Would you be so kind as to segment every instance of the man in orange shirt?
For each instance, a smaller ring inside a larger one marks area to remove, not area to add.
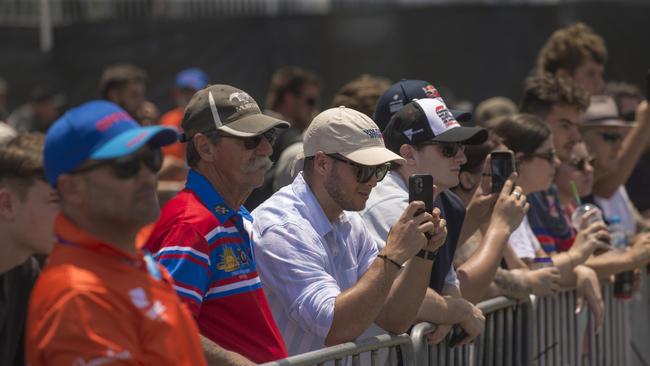
[[[174,292],[172,280],[164,268],[154,262],[151,256],[136,249],[135,239],[139,229],[158,218],[159,210],[155,193],[156,173],[160,167],[162,158],[160,147],[176,141],[177,135],[173,129],[159,126],[141,127],[122,109],[109,101],[92,101],[69,111],[54,124],[46,137],[44,157],[45,172],[49,184],[58,190],[61,200],[61,213],[54,222],[57,241],[46,266],[33,291],[29,308],[26,337],[26,362],[32,366],[43,365],[119,364],[124,365],[205,365],[206,361],[200,344],[197,327],[189,312]]]
[[[176,77],[174,87],[171,91],[176,107],[163,115],[160,120],[160,125],[169,126],[181,130],[181,123],[186,105],[197,91],[207,87],[208,83],[208,77],[200,68],[189,68],[179,72]],[[162,149],[165,156],[172,156],[177,158],[184,162],[185,160],[185,145],[178,142],[166,146]]]

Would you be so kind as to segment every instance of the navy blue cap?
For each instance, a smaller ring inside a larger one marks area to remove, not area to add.
[[[73,170],[87,160],[104,160],[116,158],[134,153],[146,143],[154,147],[161,147],[177,141],[178,135],[177,131],[171,127],[155,126],[141,127],[130,115],[114,103],[98,99],[69,110],[53,124],[48,131],[45,139],[44,156],[44,166],[47,180],[51,186],[56,187],[59,176]]]
[[[421,80],[409,80],[403,79],[388,88],[384,94],[379,99],[375,111],[373,115],[373,119],[382,131],[385,128],[393,115],[400,110],[405,105],[411,102],[415,99],[436,98],[444,103],[440,94],[436,88],[431,83]],[[472,117],[471,112],[466,112],[450,109],[449,110],[458,122],[468,122]]]
[[[176,87],[181,88],[187,88],[196,90],[200,90],[208,86],[208,77],[205,72],[198,68],[189,68],[184,70],[177,74],[175,82]]]

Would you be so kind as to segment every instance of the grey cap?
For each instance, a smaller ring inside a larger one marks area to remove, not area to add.
[[[195,134],[218,130],[234,136],[245,137],[257,136],[275,127],[288,128],[290,123],[263,114],[254,99],[244,91],[228,85],[219,84],[209,86],[195,93],[186,108],[181,126],[184,131],[180,138],[181,142],[189,141]]]

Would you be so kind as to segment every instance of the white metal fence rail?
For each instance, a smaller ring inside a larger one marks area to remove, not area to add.
[[[537,298],[532,295],[530,301],[518,302],[503,297],[493,298],[477,305],[486,315],[486,330],[472,343],[463,347],[449,348],[446,342],[433,346],[428,345],[427,335],[435,330],[435,325],[428,323],[417,324],[412,330],[411,335],[383,335],[359,341],[342,344],[268,363],[263,366],[299,366],[333,364],[338,365],[350,364],[355,365],[384,365],[384,360],[376,355],[383,351],[390,350],[389,365],[400,364],[404,366],[480,365],[493,366],[526,365],[551,366],[562,365],[624,366],[628,363],[626,354],[629,341],[627,310],[626,302],[613,298],[611,283],[602,288],[606,312],[604,325],[597,334],[594,330],[593,320],[585,304],[584,314],[575,314],[576,290],[564,291],[554,297]],[[401,364],[395,356],[397,348],[401,349]]]

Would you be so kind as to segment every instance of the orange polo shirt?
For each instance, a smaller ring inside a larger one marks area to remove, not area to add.
[[[55,227],[59,239],[32,292],[29,308],[26,335],[26,350],[27,364],[32,366],[47,365],[115,365],[206,365],[199,339],[199,332],[194,320],[173,289],[171,277],[163,267],[153,262],[151,257],[139,252],[135,256],[100,241],[77,227],[62,215],[56,218]]]
[[[163,115],[160,119],[160,125],[166,126],[173,127],[177,129],[182,132],[181,123],[183,118],[184,108],[176,107]],[[185,145],[179,142],[175,142],[162,148],[163,153],[165,156],[170,155],[178,158],[183,161],[185,160]]]

